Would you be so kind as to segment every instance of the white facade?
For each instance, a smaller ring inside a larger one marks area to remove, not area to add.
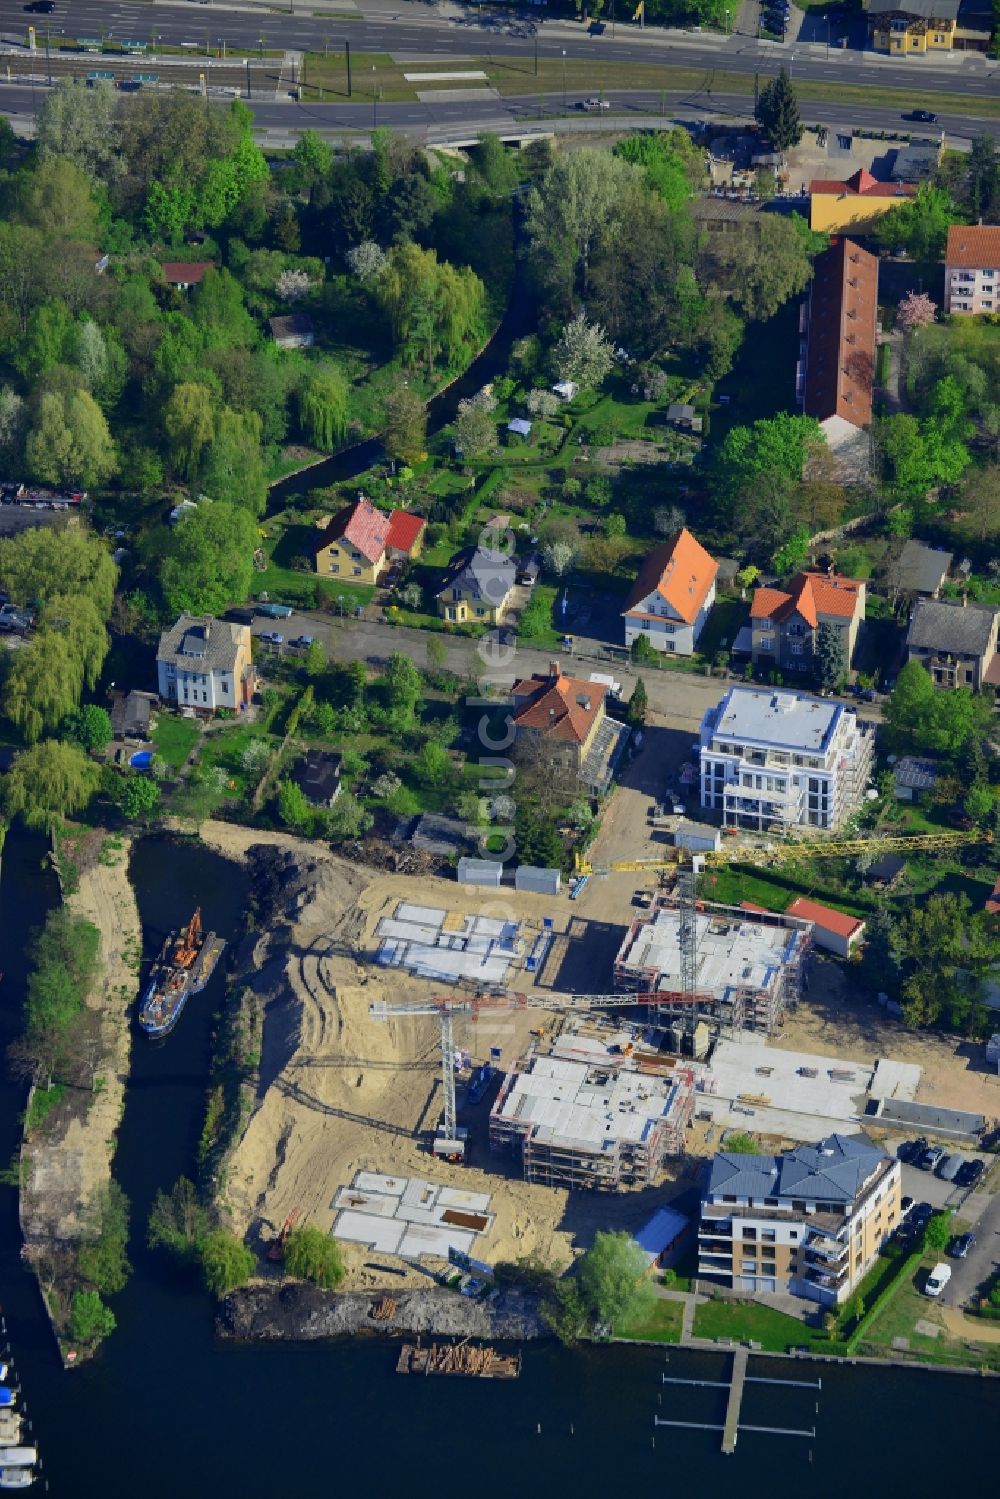
[[[1000,307],[1000,265],[995,266],[972,269],[962,269],[946,266],[945,281],[945,313],[958,313],[978,314],[997,311]]]
[[[251,633],[248,626],[202,616],[184,614],[161,638],[157,653],[158,692],[162,701],[210,714],[220,709],[238,710],[248,700],[254,686],[251,662]]]
[[[626,646],[630,647],[638,637],[644,636],[652,647],[660,652],[689,656],[694,653],[698,640],[716,598],[716,586],[714,580],[693,623],[688,624],[658,590],[653,590],[646,598],[635,603],[624,617]]]
[[[181,707],[191,706],[203,711],[215,711],[219,708],[236,709],[239,701],[232,670],[211,669],[203,671],[195,669],[196,662],[190,667],[177,665],[172,661],[157,660],[158,692],[161,700],[174,703]]]
[[[862,801],[869,782],[873,752],[873,734],[840,704],[784,690],[763,692],[734,686],[715,708],[707,710],[700,729],[700,783],[702,807],[722,814],[724,825],[759,832],[803,826],[834,830]]]

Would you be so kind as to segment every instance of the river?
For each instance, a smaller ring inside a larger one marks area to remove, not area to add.
[[[733,1480],[747,1493],[841,1499],[848,1487],[865,1496],[922,1496],[954,1482],[959,1463],[969,1476],[993,1471],[1000,1384],[972,1377],[778,1362],[757,1372],[823,1381],[822,1391],[752,1386],[743,1406],[746,1423],[816,1429],[815,1440],[743,1433],[735,1457],[722,1457],[718,1432],[653,1428],[654,1415],[721,1423],[723,1392],[661,1385],[660,1374],[725,1378],[723,1357],[620,1347],[568,1353],[551,1346],[528,1346],[521,1379],[508,1385],[397,1377],[394,1346],[379,1342],[241,1347],[214,1339],[210,1301],[195,1283],[143,1247],[144,1223],[154,1191],[193,1169],[206,1083],[213,1012],[221,997],[222,973],[188,1006],[175,1034],[157,1047],[137,1039],[115,1171],[132,1202],[134,1276],[113,1303],[119,1327],[93,1364],[63,1373],[33,1279],[20,1262],[14,1190],[1,1187],[0,1299],[50,1493],[72,1499],[217,1499],[262,1493],[375,1499],[396,1491],[412,1499],[539,1499],[685,1489],[702,1495]],[[137,845],[132,861],[148,956],[197,903],[208,925],[236,938],[247,894],[244,872],[197,846],[148,840]],[[18,1033],[26,967],[20,935],[39,922],[57,895],[54,879],[41,868],[43,841],[15,834],[8,838],[0,881],[0,915],[6,975],[0,990],[0,1043]],[[24,1091],[6,1077],[0,1083],[0,1150],[5,1161],[16,1148]]]

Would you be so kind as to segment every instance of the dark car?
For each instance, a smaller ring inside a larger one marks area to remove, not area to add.
[[[914,1161],[915,1157],[915,1142],[911,1141],[901,1141],[897,1148],[897,1159],[903,1163],[910,1163]]]
[[[595,20],[590,22],[588,31],[591,36],[598,36],[604,34],[606,28],[605,23]]]
[[[914,1206],[914,1199],[909,1196],[903,1196],[901,1200],[900,1209],[901,1217],[905,1217],[910,1213]]]
[[[467,1099],[469,1103],[474,1105],[479,1103],[488,1089],[493,1076],[493,1070],[489,1064],[482,1064],[472,1076],[467,1091]]]
[[[975,1159],[964,1162],[960,1168],[955,1180],[957,1185],[961,1187],[971,1187],[976,1185],[983,1176],[985,1168],[981,1160]]]
[[[55,5],[54,0],[31,0],[31,3],[25,4],[24,9],[27,12],[37,14],[51,14],[55,9]]]
[[[925,123],[935,123],[937,119],[937,115],[933,112],[922,109],[915,109],[909,113],[909,115],[904,117],[916,122]]]
[[[261,632],[255,637],[258,641],[263,642],[276,647],[280,647],[285,639],[281,633],[272,631],[265,632]]]
[[[291,648],[299,650],[307,650],[315,641],[315,637],[308,635],[303,635],[292,639],[289,643]]]
[[[914,1223],[926,1224],[934,1214],[934,1209],[930,1203],[922,1202],[916,1205],[911,1211],[910,1216],[910,1221]]]
[[[974,1234],[967,1232],[952,1240],[948,1251],[951,1256],[957,1258],[965,1259],[976,1242]]]

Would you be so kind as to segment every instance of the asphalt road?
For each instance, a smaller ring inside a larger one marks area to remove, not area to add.
[[[178,44],[256,46],[262,34],[267,46],[298,50],[322,50],[326,38],[336,48],[346,37],[357,51],[418,54],[429,59],[493,55],[533,57],[535,40],[463,23],[415,0],[397,0],[398,19],[384,9],[354,16],[309,15],[308,0],[298,0],[292,14],[198,4],[127,4],[112,0],[58,0],[52,17],[26,15],[22,0],[0,0],[0,37],[8,42],[24,40],[27,22],[33,21],[41,36],[47,27],[70,36],[108,36],[149,42],[153,38]],[[785,45],[738,35],[713,37],[620,26],[615,36],[590,37],[581,25],[551,21],[540,24],[537,38],[540,56],[588,57],[604,61],[658,61],[687,67],[770,74],[783,64],[791,66],[793,77],[871,83],[873,90],[883,87],[952,89],[973,98],[996,90],[1000,69],[977,53],[959,54],[947,65],[928,59],[911,59],[903,65],[852,49],[830,49],[816,43]]]
[[[290,619],[278,621],[256,616],[251,633],[277,632],[283,635],[285,644],[279,649],[289,654],[287,642],[298,636],[309,635],[321,640],[332,659],[341,662],[362,660],[374,666],[384,663],[393,652],[405,652],[418,666],[425,666],[428,632],[384,624],[373,620],[334,617],[326,614],[296,610]],[[460,638],[435,635],[447,645],[449,669],[465,678],[475,666],[477,674],[505,687],[518,678],[547,670],[551,661],[558,657],[564,670],[588,679],[592,672],[612,675],[621,682],[626,697],[631,693],[638,675],[630,665],[593,657],[578,657],[520,646],[493,646],[489,636],[480,642]],[[653,668],[642,672],[652,713],[668,720],[671,727],[697,733],[706,708],[716,705],[731,683],[726,679]],[[859,708],[859,716],[879,722],[881,714],[876,705]]]
[[[973,1226],[976,1242],[966,1259],[955,1259],[945,1256],[952,1269],[952,1278],[941,1295],[942,1302],[959,1308],[971,1298],[979,1286],[989,1279],[1000,1266],[1000,1194],[995,1194],[979,1219]]]

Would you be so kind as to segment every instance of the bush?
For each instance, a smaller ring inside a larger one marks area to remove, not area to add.
[[[68,1326],[70,1335],[74,1341],[91,1346],[96,1345],[116,1329],[116,1320],[110,1308],[106,1307],[97,1292],[77,1290],[73,1295]]]
[[[253,1254],[247,1246],[233,1234],[223,1229],[216,1229],[205,1235],[199,1250],[203,1278],[207,1289],[217,1296],[221,1296],[245,1283],[253,1273],[255,1262]]]
[[[291,1231],[286,1242],[285,1255],[285,1268],[290,1275],[311,1281],[322,1288],[330,1290],[335,1289],[342,1281],[345,1273],[339,1243],[314,1225],[307,1224]]]

